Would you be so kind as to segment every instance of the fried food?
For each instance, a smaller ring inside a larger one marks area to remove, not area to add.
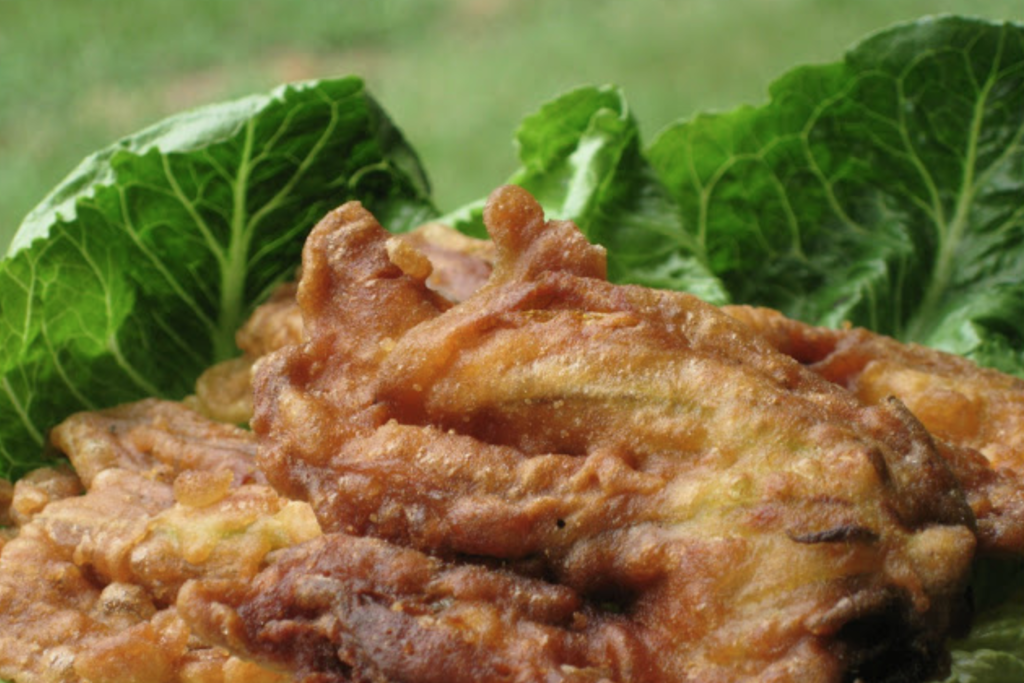
[[[288,678],[197,640],[177,612],[175,601],[183,582],[196,577],[252,577],[265,567],[275,551],[319,535],[319,528],[308,505],[283,499],[267,485],[253,463],[254,439],[250,433],[227,425],[213,423],[175,403],[150,400],[105,411],[74,415],[54,430],[53,441],[67,454],[79,475],[67,469],[39,471],[19,481],[14,488],[11,507],[18,531],[0,552],[0,677],[27,683],[58,681],[236,683],[284,683]]]
[[[266,663],[294,673],[297,681],[432,681],[454,683],[515,680],[604,681],[607,672],[588,665],[589,660],[612,656],[632,660],[621,665],[640,668],[629,631],[606,618],[588,628],[578,595],[570,589],[508,571],[467,564],[446,563],[425,554],[387,542],[343,534],[331,534],[289,551],[249,586],[230,581],[189,582],[183,590],[179,603],[186,619],[210,642],[221,642],[234,651],[259,651]],[[211,609],[211,605],[231,605],[234,609]],[[253,640],[254,624],[261,624]]]
[[[398,236],[399,242],[393,242],[391,248],[392,258],[398,245],[405,244],[426,256],[432,266],[425,283],[429,288],[456,302],[465,300],[485,283],[491,274],[496,256],[494,245],[491,241],[472,238],[440,223],[428,223],[408,233]]]
[[[64,465],[53,467],[43,467],[28,473],[13,485],[7,484],[10,488],[3,496],[5,513],[0,515],[0,523],[4,526],[23,526],[28,523],[51,502],[81,494],[83,490],[81,480],[71,467]]]
[[[545,221],[539,205],[523,190],[507,186],[491,195],[484,217],[497,251],[492,277],[460,305],[426,287],[427,257],[396,243],[359,204],[349,203],[326,216],[307,240],[298,295],[307,341],[267,356],[257,367],[253,428],[260,437],[259,462],[271,483],[288,496],[309,500],[328,536],[292,549],[250,585],[228,580],[190,582],[179,596],[179,608],[195,631],[242,656],[295,673],[296,680],[763,681],[919,680],[943,667],[943,642],[958,622],[975,541],[971,509],[928,433],[897,400],[869,407],[777,351],[747,327],[690,295],[606,283],[605,255],[567,222]]]
[[[289,344],[297,344],[303,341],[302,317],[295,298],[296,282],[288,282],[279,286],[265,303],[259,306],[236,335],[236,342],[243,355],[212,366],[198,379],[192,404],[198,411],[216,420],[236,424],[247,423],[252,414],[252,367],[258,359]],[[461,301],[481,286],[490,275],[494,259],[494,246],[490,241],[471,238],[439,223],[429,223],[399,237],[390,246],[392,258],[400,259],[403,252],[425,254],[429,261],[429,270],[426,280],[428,286],[453,301]]]
[[[965,489],[978,520],[980,549],[991,555],[1024,555],[1024,380],[982,367],[962,357],[914,344],[906,344],[861,328],[827,329],[792,320],[771,309],[742,306],[724,307],[727,314],[748,324],[777,348],[828,380],[846,388],[867,404],[878,405],[895,395],[940,442],[939,447]]]

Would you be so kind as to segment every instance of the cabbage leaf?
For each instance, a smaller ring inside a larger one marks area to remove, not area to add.
[[[952,643],[952,671],[944,683],[997,683],[1024,680],[1024,566],[1019,561],[1001,560],[981,560],[975,568],[971,588],[976,611],[975,622],[968,636]]]
[[[212,362],[235,355],[234,332],[272,285],[293,273],[306,232],[325,212],[348,199],[360,199],[395,230],[408,228],[435,214],[425,176],[413,151],[356,77],[283,87],[272,93],[188,112],[167,120],[86,159],[22,224],[0,269],[0,477],[15,478],[42,461],[47,430],[73,411],[107,406],[147,396],[181,397],[189,392],[198,373]]]
[[[797,68],[773,83],[767,105],[697,116],[664,129],[647,152],[652,164],[678,204],[683,224],[697,246],[693,254],[723,281],[733,301],[767,305],[809,322],[833,326],[848,321],[886,334],[974,357],[977,361],[1022,375],[1024,348],[1024,26],[942,16],[899,26],[872,36],[850,50],[842,62]]]

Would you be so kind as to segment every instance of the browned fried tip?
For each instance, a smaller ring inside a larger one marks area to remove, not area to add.
[[[194,397],[189,401],[198,411],[215,420],[236,424],[247,423],[252,418],[252,368],[259,359],[287,345],[301,343],[304,338],[301,310],[296,299],[297,283],[290,282],[280,285],[266,302],[258,307],[236,335],[237,343],[244,355],[212,366],[197,379]],[[491,273],[495,257],[494,245],[491,241],[471,238],[439,223],[428,223],[408,233],[390,239],[386,244],[389,260],[409,275],[425,280],[429,288],[449,300],[457,302],[465,299],[485,283]]]
[[[542,207],[526,189],[513,185],[507,185],[494,190],[488,198],[484,213],[484,220],[496,250],[495,274],[491,281],[498,283],[515,279],[524,280],[533,278],[550,271],[559,271],[583,277],[606,278],[606,252],[603,247],[589,244],[573,223],[566,221],[545,221]]]

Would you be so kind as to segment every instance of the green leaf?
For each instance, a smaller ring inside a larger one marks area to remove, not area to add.
[[[178,397],[190,392],[195,376],[211,363],[235,354],[234,332],[267,291],[295,270],[305,233],[328,209],[357,197],[394,230],[405,230],[434,215],[424,174],[413,152],[357,78],[292,85],[265,95],[188,112],[165,121],[90,157],[24,221],[0,270],[0,477],[15,477],[41,462],[47,429],[75,410],[102,407],[150,395]]]
[[[944,683],[1018,683],[1024,679],[1024,661],[1007,653],[989,650],[980,650],[972,652],[953,652],[954,660],[951,674]]]
[[[524,119],[516,135],[522,167],[508,181],[528,189],[542,205],[548,218],[574,221],[589,239],[608,248],[609,276],[613,281],[692,291],[713,302],[724,303],[727,297],[720,281],[693,256],[695,243],[684,228],[672,201],[643,155],[639,130],[620,89],[608,86],[578,88],[548,103]],[[458,228],[475,235],[484,235],[481,217],[483,202],[478,202],[447,217]]]
[[[896,27],[871,37],[852,49],[841,63],[796,68],[772,85],[770,103],[681,122],[662,132],[649,149],[651,162],[679,205],[682,221],[696,246],[692,254],[723,280],[734,300],[771,306],[813,323],[833,325],[848,321],[888,334],[967,355],[1020,373],[1024,338],[1024,108],[1024,27],[945,16]]]
[[[975,622],[967,638],[952,643],[952,670],[945,683],[983,683],[1024,680],[1024,565],[1018,561],[1002,560],[980,560],[976,566],[972,580],[972,590],[977,611]]]

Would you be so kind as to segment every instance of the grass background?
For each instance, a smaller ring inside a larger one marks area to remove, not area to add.
[[[764,101],[767,85],[785,70],[802,63],[838,60],[849,45],[891,23],[947,12],[1024,22],[1024,2],[1013,0],[246,0],[0,0],[0,254],[24,216],[85,154],[184,108],[268,89],[284,81],[359,74],[410,139],[430,173],[438,205],[445,210],[486,194],[516,167],[513,133],[518,122],[542,103],[574,85],[614,83],[623,87],[648,141],[663,125],[696,112]]]

